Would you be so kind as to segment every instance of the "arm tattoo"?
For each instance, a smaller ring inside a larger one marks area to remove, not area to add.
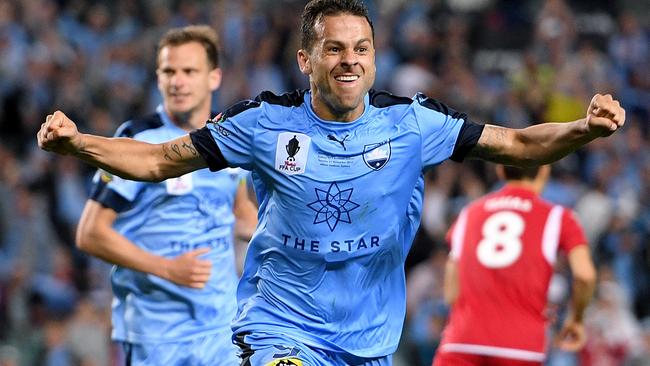
[[[163,156],[165,160],[170,161],[181,161],[185,160],[189,156],[194,157],[198,156],[198,152],[192,144],[185,141],[180,142],[174,142],[166,143],[162,144]]]
[[[162,147],[162,148],[164,155],[164,159],[168,161],[172,161],[173,160],[169,154],[168,151],[167,145],[163,144]]]
[[[171,147],[167,146],[167,144],[163,144],[162,147],[164,155],[164,159],[170,161],[174,161],[176,156],[180,161],[183,157],[183,156],[178,145],[179,144],[171,144]],[[170,151],[171,148],[171,153]]]
[[[187,144],[187,142],[183,142],[183,143],[182,147],[189,151],[193,156],[195,156],[197,155],[197,151],[195,147],[191,144]]]
[[[180,147],[176,144],[172,144],[171,147],[172,151],[177,155],[179,159],[183,159],[181,158],[183,157],[180,151]]]

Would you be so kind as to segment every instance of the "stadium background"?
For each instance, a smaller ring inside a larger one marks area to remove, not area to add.
[[[109,344],[110,310],[109,266],[74,249],[74,228],[83,208],[93,170],[74,159],[58,157],[37,150],[35,135],[46,114],[60,108],[80,124],[81,131],[110,136],[118,124],[130,117],[149,113],[160,100],[155,83],[155,43],[169,27],[207,22],[218,30],[222,41],[224,80],[216,95],[215,110],[264,90],[279,92],[308,86],[295,64],[299,16],[305,1],[275,0],[207,1],[138,0],[95,1],[73,0],[0,0],[0,365],[95,366],[115,365],[120,351]],[[650,0],[613,1],[609,0],[366,0],[375,23],[378,73],[376,88],[407,96],[421,90],[478,120],[519,127],[523,121],[565,121],[583,116],[590,97],[595,91],[616,94],[627,111],[626,127],[612,138],[596,142],[554,165],[553,178],[543,196],[574,208],[585,227],[599,270],[598,292],[586,318],[590,342],[578,357],[551,350],[548,365],[650,365],[650,37]],[[495,187],[492,165],[474,162],[459,164],[448,162],[428,174],[422,226],[408,260],[408,318],[395,365],[429,365],[448,310],[442,303],[441,280],[446,249],[442,237],[461,205]],[[549,312],[560,321],[570,284],[565,263],[560,263],[552,287]]]

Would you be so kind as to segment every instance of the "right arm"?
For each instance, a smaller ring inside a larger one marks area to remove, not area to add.
[[[180,285],[195,288],[203,288],[210,276],[212,265],[210,261],[198,259],[198,256],[207,253],[209,249],[204,248],[189,252],[174,258],[170,259],[147,252],[139,247],[115,230],[112,225],[118,214],[113,209],[105,207],[93,200],[88,200],[83,212],[77,229],[76,244],[79,249],[113,264],[138,271],[155,275]]]
[[[586,337],[583,323],[584,313],[592,297],[594,291],[596,278],[596,272],[591,257],[588,245],[584,244],[576,247],[569,252],[568,259],[573,278],[572,293],[569,312],[565,321],[562,329],[558,335],[558,344],[561,349],[574,352],[582,348],[586,341]]]
[[[126,179],[133,180],[159,182],[172,177],[176,177],[203,168],[207,167],[205,160],[200,156],[188,135],[160,144],[151,144],[127,138],[109,138],[79,133],[74,122],[58,110],[53,115],[49,115],[37,135],[39,147],[45,150],[64,155],[73,155],[90,164]]]
[[[458,268],[456,260],[448,258],[445,266],[445,270],[443,286],[443,296],[446,303],[450,306],[454,304],[458,296],[459,290],[459,283]]]

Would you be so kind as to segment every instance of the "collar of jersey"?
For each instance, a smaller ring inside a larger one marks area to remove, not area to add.
[[[304,104],[308,114],[312,120],[317,122],[319,124],[325,125],[329,128],[340,129],[348,129],[352,126],[365,123],[366,120],[365,117],[369,112],[369,96],[368,92],[364,97],[364,111],[358,118],[353,121],[349,122],[341,122],[335,121],[325,120],[319,117],[314,111],[311,104],[311,92],[309,89],[304,95]]]
[[[164,109],[163,105],[159,104],[156,109],[156,111],[160,117],[160,118],[164,125],[170,128],[176,129],[185,133],[187,133],[188,132],[184,130],[175,124],[171,119]]]
[[[533,197],[537,195],[532,189],[527,188],[520,186],[508,184],[505,184],[502,189],[503,192],[511,193],[517,195],[525,196],[529,197]]]

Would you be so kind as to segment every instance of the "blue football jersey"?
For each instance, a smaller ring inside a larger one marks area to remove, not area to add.
[[[246,257],[243,276],[238,287],[238,312],[232,328],[236,334],[250,331],[280,333],[313,347],[364,357],[379,357],[393,353],[397,347],[405,314],[405,282],[404,263],[420,221],[424,183],[423,171],[451,157],[459,161],[473,143],[456,144],[462,131],[471,124],[477,137],[483,128],[468,121],[466,116],[420,94],[412,98],[396,97],[387,93],[371,91],[365,98],[365,110],[357,120],[346,123],[322,120],[312,111],[310,91],[299,91],[279,96],[266,91],[253,100],[238,103],[217,117],[203,129],[191,133],[194,144],[213,170],[226,164],[254,171],[252,177],[260,206],[260,220]]]
[[[133,343],[182,341],[215,333],[229,327],[237,308],[235,295],[238,278],[235,266],[233,242],[233,204],[237,188],[244,177],[242,169],[225,169],[216,174],[204,169],[180,177],[156,183],[130,181],[99,171],[91,198],[120,213],[113,225],[117,231],[144,250],[162,256],[171,258],[199,248],[211,248],[210,252],[200,258],[210,260],[213,264],[211,276],[204,289],[196,289],[180,286],[156,276],[117,266],[112,269],[111,280],[114,295],[112,307],[113,339]],[[124,123],[117,131],[116,136],[130,136],[136,139],[153,143],[167,141],[186,134],[184,130],[175,125],[159,106],[157,114],[145,118]],[[231,339],[224,339],[224,343],[231,343]]]

